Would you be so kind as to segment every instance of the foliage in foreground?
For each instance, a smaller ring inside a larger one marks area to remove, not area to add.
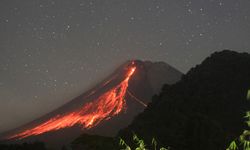
[[[245,116],[247,125],[248,127],[248,129],[244,130],[242,134],[236,139],[231,142],[229,146],[226,150],[237,150],[241,149],[246,150],[250,150],[250,111],[248,111]],[[247,100],[250,100],[250,90],[248,90],[247,96]]]
[[[138,138],[136,134],[134,134],[133,137],[133,141],[135,142],[136,146],[135,150],[147,150],[146,147],[146,145],[142,139]],[[124,140],[120,138],[120,145],[126,148],[122,149],[120,150],[131,150],[131,148]],[[151,143],[153,148],[155,149],[153,150],[157,150],[157,140],[156,142],[155,138],[153,138]],[[167,148],[162,147],[158,150],[169,150],[169,147]]]

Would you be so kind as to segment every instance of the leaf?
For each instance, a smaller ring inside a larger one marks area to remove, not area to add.
[[[157,145],[157,140],[156,142],[155,138],[152,138],[152,145]]]
[[[121,146],[125,146],[125,149],[121,149],[124,150],[131,150],[131,149],[125,142],[122,138],[120,138],[119,145]]]
[[[235,141],[232,141],[227,149],[230,150],[237,150],[238,149],[237,145]]]
[[[248,121],[250,120],[246,121],[248,127],[250,127],[250,121]]]
[[[156,150],[157,144],[157,142],[154,137],[152,140],[152,145],[154,146],[154,150]]]
[[[160,150],[169,150],[169,148],[165,148],[164,147],[160,148]]]
[[[132,149],[128,146],[127,145],[125,150],[130,150]]]
[[[123,146],[124,144],[125,146],[125,141],[124,140],[120,138],[119,145]]]
[[[245,150],[250,148],[250,141],[244,141],[244,148]]]
[[[250,90],[249,88],[247,95],[247,100],[250,100]]]
[[[135,133],[133,136],[133,140],[137,142],[139,141],[139,139]]]

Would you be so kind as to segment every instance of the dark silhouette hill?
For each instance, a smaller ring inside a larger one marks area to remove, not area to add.
[[[33,121],[15,129],[7,132],[0,135],[0,139],[5,143],[19,143],[37,141],[45,142],[50,147],[59,148],[63,145],[66,145],[83,133],[96,134],[106,136],[115,136],[119,130],[129,125],[134,117],[145,109],[145,106],[150,102],[152,97],[155,93],[159,93],[161,88],[164,83],[172,84],[175,83],[181,79],[182,73],[163,62],[156,62],[133,60],[125,63],[117,69],[108,77],[98,84],[93,88],[72,100],[55,110]]]
[[[37,141],[35,142],[28,143],[16,144],[0,144],[0,150],[47,150],[45,144],[43,142],[39,142]]]
[[[138,115],[128,127],[120,131],[117,137],[123,137],[129,144],[131,141],[132,133],[136,133],[140,137],[144,138],[147,143],[151,143],[152,137],[155,137],[160,145],[169,146],[174,150],[220,150],[225,149],[229,142],[240,135],[245,125],[243,116],[245,115],[245,111],[250,109],[250,104],[246,99],[247,90],[250,89],[250,54],[244,53],[239,53],[227,50],[214,53],[200,64],[190,70],[180,81],[173,85],[164,85],[159,95],[155,95],[152,101],[144,111],[144,112]]]
[[[172,85],[165,84],[159,94],[154,96],[146,109],[136,117],[129,126],[121,130],[115,138],[98,137],[98,141],[103,145],[102,150],[106,148],[110,150],[109,144],[117,145],[113,149],[119,149],[118,145],[119,137],[121,137],[130,145],[134,145],[132,140],[133,132],[146,141],[148,148],[153,137],[158,141],[158,146],[170,146],[172,150],[221,150],[225,149],[231,141],[240,135],[242,131],[246,126],[243,116],[250,107],[250,102],[246,100],[246,94],[250,86],[250,54],[244,53],[239,53],[228,50],[214,53],[200,64],[191,69],[180,81]],[[88,139],[89,143],[96,138],[94,135],[90,135],[84,134],[76,139],[72,144],[73,150],[78,150],[82,147],[89,148],[89,144],[81,140]],[[100,150],[100,148],[93,146],[91,150]]]

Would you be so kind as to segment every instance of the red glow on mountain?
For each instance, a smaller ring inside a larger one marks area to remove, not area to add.
[[[128,91],[128,83],[131,77],[135,73],[136,68],[132,62],[132,65],[129,67],[125,77],[120,83],[103,94],[96,99],[90,102],[86,103],[79,109],[69,113],[61,115],[58,115],[47,120],[29,129],[27,129],[14,135],[9,136],[7,139],[22,139],[31,136],[39,135],[44,133],[74,126],[79,124],[83,128],[89,129],[99,124],[101,121],[110,119],[111,117],[116,115],[126,109],[126,105],[125,96]],[[103,83],[106,84],[108,83]]]

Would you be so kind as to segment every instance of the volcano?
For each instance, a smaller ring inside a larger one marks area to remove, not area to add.
[[[146,108],[151,98],[154,94],[159,93],[163,84],[173,84],[181,79],[182,73],[165,63],[161,62],[156,62],[133,60],[125,63],[117,69],[108,77],[98,84],[93,88],[72,100],[55,110],[22,126],[7,132],[1,134],[0,139],[7,143],[19,143],[39,140],[44,142],[50,146],[61,146],[70,142],[82,133],[87,133],[108,136],[114,136],[121,129],[129,125],[135,116]]]

